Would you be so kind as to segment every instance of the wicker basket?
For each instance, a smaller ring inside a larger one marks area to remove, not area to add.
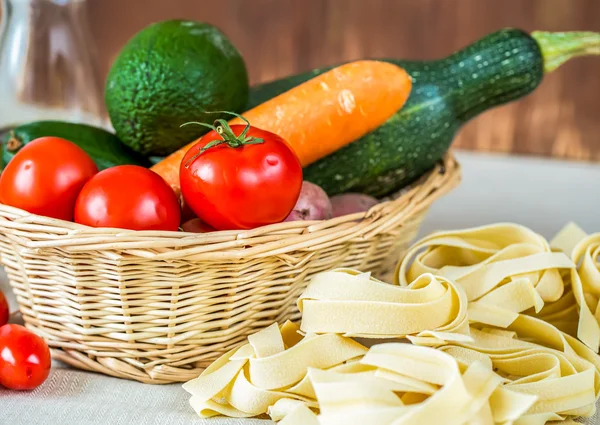
[[[449,154],[444,162],[395,199],[380,203],[367,212],[316,222],[287,222],[246,231],[228,231],[200,234],[177,232],[140,232],[93,228],[30,214],[21,210],[0,205],[0,254],[26,325],[47,340],[55,358],[75,367],[118,377],[156,384],[186,381],[197,376],[211,362],[251,334],[275,321],[298,318],[295,301],[313,274],[336,267],[348,266],[380,274],[392,269],[399,256],[415,236],[426,210],[435,199],[452,189],[460,180],[459,166]]]

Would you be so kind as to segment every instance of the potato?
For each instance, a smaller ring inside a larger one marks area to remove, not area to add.
[[[333,217],[338,217],[359,212],[368,211],[370,208],[379,203],[377,199],[368,195],[357,193],[347,193],[334,196],[330,200],[332,207]]]
[[[317,220],[322,220],[332,218],[332,207],[329,198],[324,190],[320,187],[307,181],[303,181],[301,192],[294,208],[287,218],[283,221]]]

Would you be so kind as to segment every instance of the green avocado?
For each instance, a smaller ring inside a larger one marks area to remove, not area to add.
[[[152,164],[148,159],[128,148],[113,134],[101,128],[85,124],[57,121],[37,121],[18,126],[1,135],[2,163],[4,167],[18,152],[23,146],[40,137],[59,137],[71,141],[83,149],[94,161],[100,170],[119,165],[137,165],[147,167]]]
[[[219,111],[241,112],[248,100],[248,74],[242,57],[238,51],[220,30],[206,23],[183,20],[169,20],[152,24],[135,35],[122,49],[111,68],[105,85],[105,102],[112,124],[121,140],[135,151],[147,156],[168,155],[206,132],[207,128],[197,125],[181,127],[185,123],[195,121],[211,123],[220,118],[230,119],[230,115],[210,112]]]

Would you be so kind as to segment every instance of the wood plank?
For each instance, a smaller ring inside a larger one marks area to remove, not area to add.
[[[321,66],[364,57],[398,57],[420,59],[442,57],[499,28],[510,26],[531,30],[583,30],[600,31],[600,0],[375,0],[151,0],[89,0],[90,26],[98,45],[100,73],[104,77],[122,45],[136,32],[152,22],[173,18],[187,18],[207,21],[221,28],[234,42],[246,59],[252,83],[262,82]],[[597,112],[600,108],[600,57],[577,59],[548,76],[540,88],[523,100],[489,111],[466,125],[457,138],[455,145],[467,149],[549,156],[586,160],[600,160],[600,122]]]

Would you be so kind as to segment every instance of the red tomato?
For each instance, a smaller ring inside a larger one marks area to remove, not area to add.
[[[262,143],[240,145],[239,140],[233,143],[236,147],[226,143],[206,148],[200,155],[201,149],[211,142],[222,140],[222,136],[213,130],[201,138],[199,142],[188,151],[181,163],[180,174],[181,189],[185,201],[200,219],[217,230],[248,229],[283,221],[293,208],[298,198],[302,183],[302,170],[299,160],[293,151],[281,137],[270,132],[251,127],[246,136],[264,139]],[[239,136],[246,127],[245,125],[231,125],[234,135]]]
[[[156,230],[177,231],[180,223],[180,205],[174,192],[168,184],[156,173],[143,167],[131,165],[123,165],[107,169],[102,171],[92,178],[82,189],[75,206],[75,222],[94,227],[106,227],[136,230]]]
[[[42,384],[48,377],[51,366],[51,358],[49,348],[42,338],[19,325],[10,324],[0,327],[0,385],[13,390],[31,390]]]
[[[23,147],[8,164],[0,177],[0,199],[2,203],[22,209],[31,213],[71,221],[73,220],[74,205],[80,190],[89,179],[98,172],[96,165],[83,149],[71,142],[57,137],[42,137],[31,142]]]
[[[9,317],[9,309],[7,300],[3,293],[0,290],[0,326],[4,325],[4,324],[8,323]]]

